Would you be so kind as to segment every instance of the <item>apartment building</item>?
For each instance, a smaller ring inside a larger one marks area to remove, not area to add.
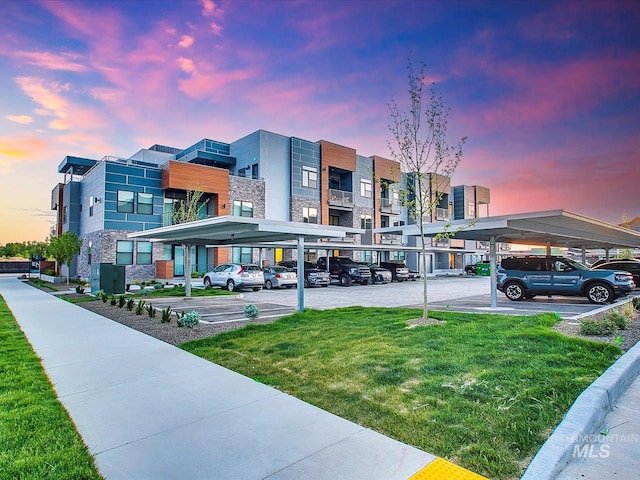
[[[89,278],[92,263],[111,263],[125,266],[127,281],[183,276],[183,246],[128,239],[128,233],[172,224],[176,203],[185,199],[188,191],[202,191],[198,213],[201,218],[232,215],[368,229],[365,235],[351,235],[342,240],[326,239],[307,249],[305,256],[312,261],[331,250],[333,254],[348,254],[357,260],[374,261],[389,258],[408,258],[402,248],[411,241],[396,235],[372,235],[371,228],[400,225],[412,221],[401,203],[402,183],[399,163],[379,156],[366,157],[358,154],[355,149],[323,140],[316,142],[259,130],[230,143],[205,138],[185,149],[156,144],[127,158],[105,157],[96,159],[67,156],[57,168],[64,180],[53,188],[51,208],[57,212],[57,223],[52,229],[52,236],[68,231],[78,234],[83,240],[82,249],[70,269],[69,275]],[[276,248],[233,247],[215,248],[196,246],[191,250],[191,264],[194,270],[202,272],[223,261],[274,262],[294,257],[295,251]],[[447,185],[432,220],[449,220],[454,210],[449,178],[439,184]],[[488,205],[488,190],[481,187],[471,187],[479,190],[477,205]],[[388,247],[383,251],[375,251],[380,244]],[[351,247],[342,252],[340,244]]]

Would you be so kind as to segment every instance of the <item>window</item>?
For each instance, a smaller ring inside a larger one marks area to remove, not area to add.
[[[233,201],[233,215],[236,216],[249,217],[253,217],[253,203],[244,201]]]
[[[152,264],[152,242],[140,241],[136,245],[136,264],[141,265],[148,265]]]
[[[134,192],[130,191],[119,190],[117,194],[117,212],[124,213],[134,213]]]
[[[138,205],[138,214],[145,214],[149,215],[153,214],[153,194],[147,193],[137,193]]]
[[[318,222],[318,213],[317,208],[305,207],[303,207],[303,223],[310,223],[317,224]]]
[[[476,215],[475,204],[474,202],[468,202],[467,211],[468,217],[473,218],[475,218]]]
[[[339,226],[340,224],[340,217],[337,215],[329,215],[329,225],[335,226]]]
[[[302,173],[302,187],[317,188],[317,169],[314,167],[303,166]]]
[[[232,255],[234,263],[252,263],[253,259],[252,252],[252,247],[233,247]]]
[[[258,164],[253,164],[251,167],[252,177],[253,179],[257,179],[259,178],[258,173]]]
[[[364,198],[371,198],[372,196],[372,184],[371,180],[365,179],[361,179],[360,182],[360,196]]]
[[[371,229],[372,227],[372,219],[371,215],[361,215],[361,228],[364,229]]]
[[[116,241],[116,265],[133,265],[133,241]]]
[[[67,223],[68,219],[68,208],[65,204],[65,206],[63,206],[62,215],[62,223],[65,224]]]
[[[94,202],[94,196],[90,196],[89,199],[89,215],[90,217],[93,216]]]

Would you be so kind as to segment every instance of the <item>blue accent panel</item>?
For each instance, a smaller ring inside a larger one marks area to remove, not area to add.
[[[140,222],[162,222],[162,220],[161,216],[157,215],[132,214],[128,214],[127,219],[127,221]]]
[[[105,176],[105,180],[108,182],[112,182],[122,184],[126,184],[127,177],[124,175],[109,173],[108,172]]]
[[[109,221],[105,221],[105,229],[121,230],[132,231],[138,231],[142,230],[143,224],[136,222],[127,222]]]
[[[144,230],[149,230],[155,228],[159,228],[163,226],[163,224],[161,223],[159,223],[145,222],[144,226]]]
[[[135,176],[144,177],[145,175],[145,169],[138,167],[127,166],[108,163],[107,166],[107,172],[119,173],[125,175],[131,175]]]
[[[135,192],[144,192],[144,188],[140,186],[130,185],[131,184],[125,185],[106,182],[105,185],[105,190],[110,191],[117,192],[117,190],[125,190]]]
[[[159,180],[161,180],[162,176],[162,172],[159,170],[147,170],[146,172],[146,176],[147,178],[151,178]]]
[[[153,188],[147,187],[145,190],[146,193],[150,193],[154,195],[154,203],[157,198],[161,198],[161,203],[164,196],[163,190],[159,188]]]
[[[153,187],[158,188],[159,184],[158,180],[154,179],[145,178],[133,177],[129,177],[129,185],[139,185]]]
[[[105,199],[105,201],[111,201],[116,202],[117,200],[117,193],[114,191],[105,191],[104,197]]]
[[[126,219],[126,214],[112,211],[105,211],[104,216],[105,220],[114,220],[125,221]]]
[[[114,198],[114,201],[106,201],[105,204],[105,211],[116,211],[117,209],[117,200],[116,202]]]

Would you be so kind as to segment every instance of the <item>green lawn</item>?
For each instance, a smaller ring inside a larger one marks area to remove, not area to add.
[[[279,389],[340,416],[447,459],[485,476],[496,479],[520,477],[523,465],[538,449],[580,393],[622,354],[616,346],[566,337],[549,329],[557,321],[553,315],[523,317],[430,312],[431,317],[446,320],[446,324],[407,328],[406,320],[421,316],[419,310],[351,307],[327,311],[309,311],[292,315],[271,324],[257,325],[181,345],[184,349]]]
[[[35,480],[46,479],[102,479],[95,466],[92,458],[64,408],[58,401],[51,385],[40,363],[3,299],[0,296],[0,478],[7,479]]]

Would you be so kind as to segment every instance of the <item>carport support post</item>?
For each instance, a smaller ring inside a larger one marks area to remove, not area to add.
[[[304,245],[304,235],[298,235],[297,240],[297,266],[298,286],[297,290],[298,298],[298,312],[304,312]]]
[[[191,270],[190,266],[191,262],[191,254],[190,256],[191,244],[183,244],[184,254],[184,258],[183,267],[185,279],[185,297],[191,297]]]
[[[490,247],[489,251],[490,255],[490,274],[491,296],[491,308],[497,308],[497,281],[496,276],[497,268],[497,257],[496,240],[495,236],[490,236]]]

